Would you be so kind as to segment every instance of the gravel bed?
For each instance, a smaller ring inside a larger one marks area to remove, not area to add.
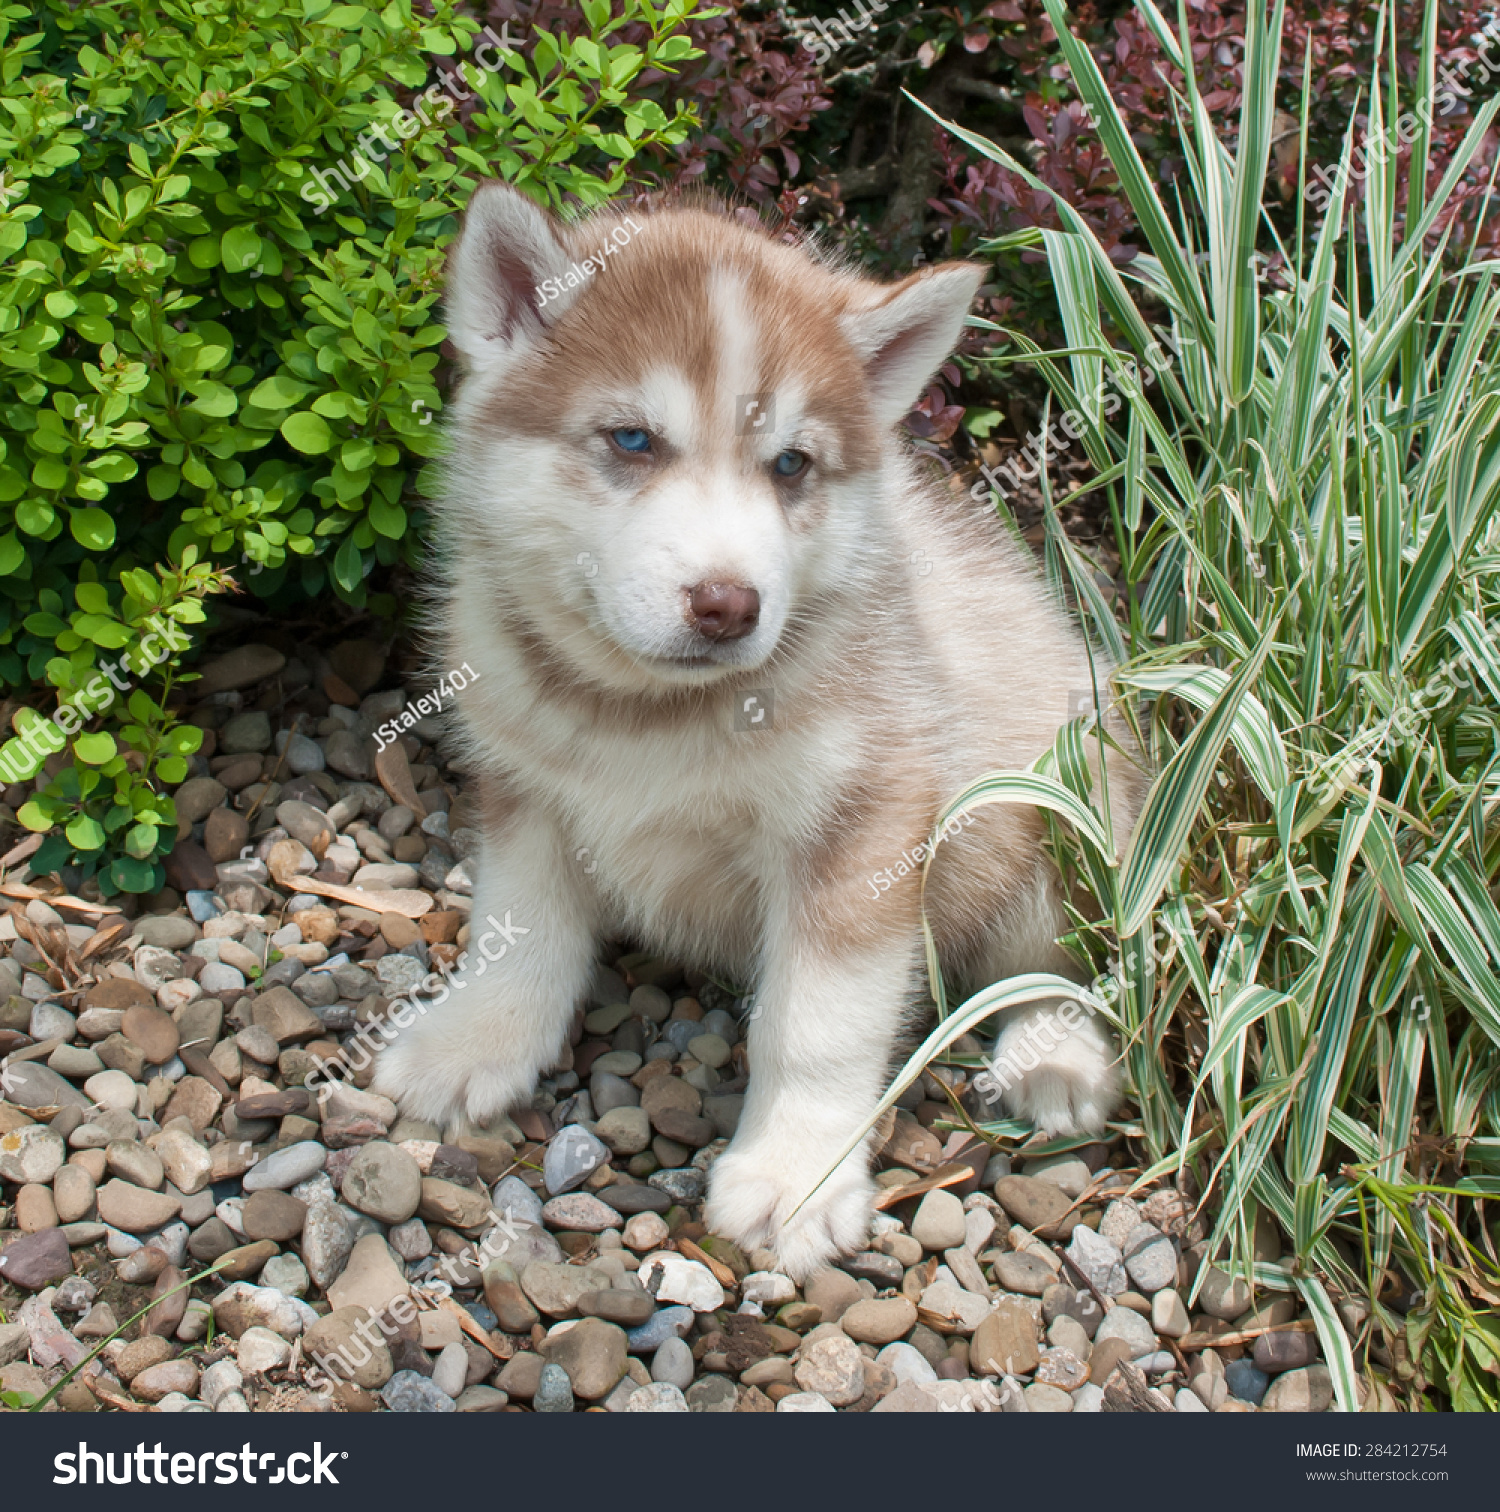
[[[159,1411],[1323,1411],[1333,1399],[1316,1334],[1290,1293],[1259,1294],[1210,1263],[1192,1194],[1169,1186],[1124,1196],[1137,1174],[1123,1139],[1044,1159],[1001,1154],[956,1129],[943,1085],[930,1073],[902,1100],[877,1161],[882,1198],[867,1250],[797,1286],[766,1252],[743,1253],[700,1221],[706,1175],[736,1127],[750,1070],[738,1001],[711,980],[620,944],[601,961],[564,1058],[527,1107],[484,1126],[423,1124],[369,1089],[375,1067],[350,1041],[433,969],[458,967],[467,942],[474,828],[417,685],[384,689],[385,657],[356,641],[303,663],[267,646],[244,645],[204,667],[194,717],[209,733],[177,800],[182,835],[156,899],[68,904],[12,863],[0,945],[0,1389],[37,1398],[106,1341],[47,1410],[147,1404]],[[1279,1259],[1281,1238],[1267,1225],[1256,1236],[1257,1259]],[[334,1062],[358,1070],[309,1091]]]

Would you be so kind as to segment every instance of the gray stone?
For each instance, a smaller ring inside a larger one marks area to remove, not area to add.
[[[620,1214],[599,1199],[587,1193],[573,1192],[551,1199],[543,1208],[543,1220],[550,1229],[596,1234],[621,1226],[623,1221]]]
[[[1230,1361],[1224,1368],[1224,1377],[1228,1390],[1235,1398],[1258,1406],[1263,1400],[1270,1385],[1270,1377],[1246,1358]]]
[[[561,1128],[548,1145],[543,1159],[543,1175],[548,1192],[554,1196],[570,1191],[582,1184],[593,1171],[610,1160],[610,1152],[607,1146],[581,1126],[575,1124]]]
[[[304,1224],[300,1242],[303,1260],[314,1283],[324,1291],[341,1275],[350,1258],[356,1237],[343,1209],[332,1202],[324,1201],[310,1206]]]
[[[1261,1410],[1273,1412],[1323,1412],[1332,1402],[1334,1397],[1330,1372],[1325,1365],[1315,1364],[1304,1368],[1289,1371],[1277,1376],[1266,1391]]]
[[[1116,1198],[1108,1204],[1099,1226],[1099,1234],[1113,1244],[1123,1252],[1127,1239],[1133,1230],[1143,1222],[1138,1204],[1129,1198]]]
[[[372,1140],[359,1148],[346,1171],[341,1188],[344,1199],[360,1211],[388,1224],[404,1223],[416,1214],[422,1196],[422,1175],[416,1159],[405,1150],[382,1140]]]
[[[1024,1295],[1040,1297],[1057,1279],[1057,1272],[1039,1257],[1026,1251],[1005,1251],[995,1256],[993,1267],[996,1280],[1002,1290]]]
[[[1250,1289],[1241,1277],[1233,1276],[1217,1267],[1209,1267],[1199,1291],[1198,1307],[1213,1317],[1228,1321],[1236,1319],[1249,1308],[1252,1299]]]
[[[1107,1296],[1116,1296],[1127,1288],[1126,1273],[1120,1250],[1114,1245],[1086,1226],[1080,1225],[1074,1231],[1067,1252],[1070,1259],[1097,1290]]]
[[[218,749],[221,754],[263,753],[271,747],[272,733],[268,714],[262,711],[248,711],[232,717],[218,732]]]
[[[492,1197],[495,1211],[508,1221],[540,1227],[543,1221],[543,1201],[535,1191],[514,1175],[507,1175],[497,1182],[493,1189]]]
[[[687,1205],[701,1201],[706,1183],[703,1172],[685,1168],[659,1171],[648,1178],[648,1184],[661,1190],[679,1204]]]
[[[30,1016],[29,1033],[32,1039],[39,1041],[53,1038],[72,1039],[76,1031],[77,1021],[74,1015],[56,1003],[43,1001],[35,1005]]]
[[[684,1340],[674,1335],[665,1340],[653,1354],[650,1368],[653,1381],[671,1383],[684,1392],[693,1381],[695,1369],[692,1351]]]
[[[321,1170],[327,1162],[327,1151],[323,1145],[315,1141],[304,1141],[276,1151],[245,1172],[242,1182],[245,1192],[267,1189],[287,1190]]]
[[[58,1073],[37,1062],[11,1062],[6,1066],[6,1082],[5,1101],[16,1107],[27,1109],[55,1106],[64,1107],[77,1107],[86,1111],[91,1107],[91,1100]]]
[[[939,1189],[930,1192],[923,1198],[911,1223],[911,1235],[929,1252],[938,1252],[962,1246],[965,1239],[965,1217],[961,1200],[946,1190]]]
[[[691,1410],[681,1388],[669,1382],[656,1382],[649,1386],[638,1387],[631,1392],[624,1409],[629,1412],[687,1412]]]
[[[382,1389],[380,1394],[388,1409],[395,1412],[451,1412],[455,1410],[453,1398],[430,1379],[413,1370],[403,1370],[397,1372]]]
[[[691,1308],[682,1306],[660,1308],[646,1323],[627,1332],[627,1345],[630,1353],[643,1355],[654,1353],[668,1337],[684,1337],[691,1331],[696,1316]]]
[[[67,1160],[67,1148],[62,1136],[45,1124],[22,1125],[0,1137],[0,1179],[18,1185],[50,1183]]]
[[[1027,1177],[1048,1182],[1062,1191],[1070,1198],[1078,1198],[1090,1183],[1091,1174],[1086,1163],[1075,1155],[1061,1154],[1026,1163],[1025,1173]]]
[[[284,732],[277,736],[276,745],[284,750],[287,766],[292,773],[300,775],[323,771],[326,765],[324,753],[314,740],[298,732]]]
[[[735,1412],[738,1405],[738,1392],[733,1381],[722,1375],[711,1374],[698,1379],[686,1390],[686,1399],[690,1412]]]
[[[1139,1291],[1146,1295],[1152,1295],[1175,1284],[1178,1267],[1177,1252],[1171,1241],[1152,1225],[1142,1224],[1131,1231],[1125,1247],[1125,1263],[1130,1279]]]
[[[560,1365],[549,1363],[543,1366],[532,1404],[534,1412],[572,1412],[574,1407],[573,1393],[567,1373]]]
[[[1125,1306],[1115,1306],[1105,1317],[1092,1338],[1095,1349],[1110,1339],[1119,1338],[1129,1347],[1131,1359],[1157,1350],[1156,1336],[1150,1324],[1144,1317]]]

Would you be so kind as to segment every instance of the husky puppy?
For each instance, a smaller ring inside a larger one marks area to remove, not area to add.
[[[705,1221],[746,1248],[767,1247],[799,1279],[867,1238],[873,1189],[866,1145],[796,1209],[881,1096],[925,988],[920,859],[941,806],[981,774],[1031,763],[1110,673],[991,511],[923,480],[894,429],[956,343],[984,269],[954,261],[888,284],[869,281],[709,208],[663,208],[631,220],[608,208],[567,226],[502,184],[475,193],[448,267],[447,318],[467,375],[449,415],[439,636],[445,667],[469,662],[479,675],[460,697],[462,731],[483,814],[472,918],[506,920],[508,945],[382,1052],[376,1085],[420,1118],[486,1120],[529,1099],[538,1077],[558,1063],[605,937],[631,936],[668,958],[755,985],[748,1092],[737,1136],[712,1168]],[[1078,974],[1055,941],[1066,920],[1036,811],[994,804],[968,815],[933,850],[925,908],[948,980],[980,986],[1024,969]],[[1005,1093],[1008,1107],[1053,1134],[1100,1130],[1118,1095],[1114,1047],[1090,1018]],[[1122,845],[1141,791],[1131,762],[1110,758],[1109,792]],[[1048,1005],[1036,1004],[1001,1027],[1002,1053]]]

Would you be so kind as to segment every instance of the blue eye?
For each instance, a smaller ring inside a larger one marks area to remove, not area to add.
[[[788,449],[777,456],[774,466],[775,472],[780,476],[789,478],[799,475],[808,465],[809,459],[805,453]]]
[[[609,433],[611,440],[624,452],[638,454],[649,452],[651,445],[651,438],[647,430],[636,428],[618,428]]]

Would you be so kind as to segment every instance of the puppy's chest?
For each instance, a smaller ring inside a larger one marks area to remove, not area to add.
[[[642,897],[682,897],[693,885],[750,881],[793,867],[797,850],[820,832],[824,816],[831,811],[842,773],[809,740],[741,732],[696,730],[665,737],[588,732],[570,745],[566,761],[539,763],[517,775],[543,793],[568,830],[572,847],[588,847],[601,885],[618,885]]]

